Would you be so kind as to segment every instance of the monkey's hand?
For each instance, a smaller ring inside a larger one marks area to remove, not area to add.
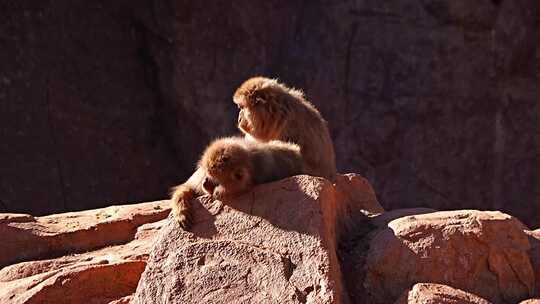
[[[195,193],[193,189],[183,185],[179,185],[175,190],[171,198],[172,210],[171,212],[173,213],[175,219],[183,229],[189,229],[192,223],[192,211],[189,205],[189,201],[195,197]]]

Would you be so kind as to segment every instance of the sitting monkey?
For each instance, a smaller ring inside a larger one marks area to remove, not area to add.
[[[238,128],[245,134],[245,138],[257,143],[263,143],[278,140],[298,145],[303,163],[303,173],[326,178],[333,181],[336,175],[335,155],[333,145],[326,122],[316,108],[306,99],[301,91],[286,86],[273,79],[262,77],[255,77],[247,80],[236,90],[233,100],[240,110],[238,117]],[[172,211],[176,219],[182,227],[187,228],[190,223],[189,200],[201,194],[201,188],[195,185],[201,185],[206,174],[200,167],[186,182],[172,189]]]

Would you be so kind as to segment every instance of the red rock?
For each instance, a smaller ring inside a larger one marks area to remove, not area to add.
[[[130,296],[126,296],[108,303],[109,304],[130,304],[133,298],[133,295],[128,295]]]
[[[0,303],[18,304],[43,303],[107,303],[116,301],[117,304],[129,302],[129,297],[135,290],[141,274],[145,267],[154,236],[164,221],[155,222],[167,215],[169,211],[167,201],[121,206],[35,218],[27,215],[0,215],[0,224],[11,240],[18,240],[7,244],[7,250],[0,252],[3,261],[16,260],[21,258],[38,260],[21,262],[4,267],[0,271]],[[18,250],[24,255],[9,258],[5,252],[11,252],[16,254]],[[66,255],[52,259],[46,258],[59,253]],[[38,245],[39,250],[31,251],[33,245]],[[117,245],[107,247],[111,242]],[[87,251],[98,246],[101,248]],[[31,243],[26,237],[31,236]]]
[[[59,271],[47,272],[17,281],[6,283],[0,283],[2,290],[2,303],[97,303],[104,303],[133,292],[136,287],[141,274],[145,266],[145,261],[125,261],[116,263],[99,265],[99,263],[95,264],[63,268]]]
[[[87,251],[106,246],[124,243],[132,239],[137,227],[145,223],[157,221],[166,217],[169,212],[167,200],[147,203],[119,206],[113,206],[105,208],[78,212],[74,212],[38,217],[22,214],[0,214],[0,235],[3,241],[3,245],[0,254],[0,267],[17,262],[61,256],[65,254]]]
[[[335,240],[343,227],[361,216],[376,214],[382,210],[369,183],[356,174],[340,176],[337,184],[333,185],[322,179],[304,176],[261,187],[237,202],[231,202],[231,207],[202,200],[210,210],[199,207],[194,234],[183,231],[177,242],[188,244],[180,250],[166,247],[167,254],[181,256],[201,255],[205,257],[194,265],[185,261],[183,270],[187,280],[201,278],[205,286],[220,286],[221,281],[243,275],[242,271],[212,272],[215,267],[250,271],[245,286],[271,291],[279,298],[293,297],[318,303],[338,303],[341,297],[340,272],[335,253]],[[97,303],[126,304],[131,302],[157,232],[166,221],[159,221],[169,214],[168,201],[162,201],[38,217],[22,214],[0,214],[0,235],[5,242],[0,254],[0,287],[0,303],[18,304],[39,303]],[[227,289],[226,296],[233,301],[237,295],[234,291],[245,293],[254,301],[266,298],[262,294],[233,284]],[[171,222],[168,227],[178,234],[180,230]],[[216,259],[224,262],[216,265],[212,264]],[[220,278],[219,273],[232,276]],[[167,264],[161,264],[157,266],[167,268]],[[243,261],[235,265],[234,261]]]
[[[336,228],[338,237],[340,242],[346,241],[355,232],[364,228],[366,222],[370,217],[381,214],[384,210],[377,200],[375,193],[369,182],[364,178],[356,174],[346,174],[342,175],[338,174],[334,183],[336,200],[345,203],[337,204],[337,218],[339,222]]]
[[[438,211],[433,209],[427,208],[407,208],[405,209],[401,209],[391,210],[383,213],[371,219],[371,223],[375,225],[376,227],[381,228],[386,228],[389,223],[394,220],[402,217],[409,216],[413,216],[417,215],[431,213]]]
[[[351,173],[347,174],[337,174],[335,185],[336,189],[337,200],[348,201],[348,203],[340,206],[346,207],[350,210],[343,212],[344,217],[345,215],[358,211],[368,216],[372,216],[380,214],[385,211],[379,203],[376,197],[376,195],[370,183],[363,177],[357,174]]]
[[[369,303],[389,303],[395,301],[405,289],[416,283],[426,282],[445,284],[475,294],[495,303],[509,302],[516,303],[532,296],[535,280],[532,266],[527,253],[530,247],[523,225],[516,219],[500,212],[484,212],[472,210],[462,210],[430,213],[403,217],[391,221],[386,229],[378,230],[370,243],[365,264],[366,277],[364,281],[359,281],[353,291],[354,295],[364,291],[370,298]]]
[[[477,296],[459,289],[453,288],[449,286],[438,284],[420,283],[414,285],[412,288],[405,291],[395,304],[491,304],[488,301]]]
[[[379,203],[372,187],[366,179],[356,174],[338,174],[334,183],[335,191],[335,200],[342,203],[335,204],[336,212],[336,217],[338,220],[336,227],[336,234],[338,238],[338,242],[342,246],[347,243],[358,234],[358,232],[368,227],[367,223],[369,218],[380,214],[385,211]]]
[[[135,294],[134,303],[299,303],[341,303],[343,297],[340,269],[336,255],[336,227],[341,225],[340,220],[347,217],[360,206],[370,212],[377,212],[381,210],[370,186],[355,176],[343,176],[338,179],[339,191],[326,180],[307,176],[299,176],[257,187],[253,192],[224,203],[204,197],[194,201],[196,223],[190,232],[182,230],[172,220],[162,229]],[[344,191],[355,191],[358,195],[354,201]]]
[[[536,282],[534,295],[540,298],[540,229],[532,231],[527,230],[525,231],[529,236],[529,240],[531,244],[531,249],[529,252],[529,254],[536,278]]]

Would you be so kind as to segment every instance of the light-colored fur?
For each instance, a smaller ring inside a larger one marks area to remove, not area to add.
[[[333,145],[326,122],[316,108],[306,100],[302,92],[293,88],[289,88],[273,79],[261,77],[255,77],[248,80],[239,87],[235,93],[233,99],[240,109],[239,118],[239,127],[241,131],[259,141],[278,140],[295,143],[300,146],[301,152],[309,175],[324,177],[334,181],[336,173],[335,156]]]
[[[206,172],[202,190],[218,199],[222,199],[228,196],[234,196],[249,191],[253,187],[260,184],[278,180],[287,177],[304,173],[303,162],[299,147],[295,144],[278,141],[272,141],[265,143],[250,141],[241,137],[228,137],[213,141],[205,151],[198,166]]]
[[[316,108],[308,101],[300,90],[287,87],[276,80],[263,77],[253,77],[244,82],[235,92],[233,99],[240,109],[238,120],[238,127],[245,135],[246,142],[259,143],[269,143],[271,147],[278,147],[272,145],[271,141],[280,141],[284,144],[293,143],[299,147],[302,161],[302,169],[303,173],[326,178],[334,182],[336,174],[335,154],[327,123]],[[188,227],[190,220],[189,200],[201,194],[202,184],[206,175],[203,169],[199,167],[195,173],[183,184],[173,188],[172,199],[172,211],[181,226]],[[275,166],[267,170],[287,165],[280,163],[269,165],[271,161],[266,161],[265,166]]]

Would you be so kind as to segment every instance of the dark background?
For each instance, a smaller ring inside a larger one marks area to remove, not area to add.
[[[37,215],[166,198],[168,188],[189,176],[198,155],[212,137],[235,133],[236,110],[231,97],[236,87],[248,77],[259,74],[279,78],[284,82],[303,89],[329,122],[336,148],[339,171],[361,173],[372,182],[384,208],[426,206],[441,209],[473,208],[506,210],[532,226],[540,226],[540,49],[540,0],[451,0],[263,1],[83,0],[0,0],[0,212],[23,212]]]

